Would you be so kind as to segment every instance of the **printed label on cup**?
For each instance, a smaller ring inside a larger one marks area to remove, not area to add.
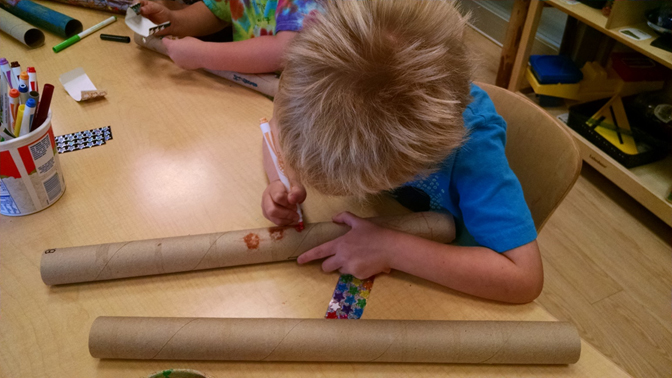
[[[32,214],[49,206],[61,197],[65,189],[65,184],[59,162],[58,155],[49,116],[45,125],[32,132],[26,139],[18,139],[3,143],[0,147],[0,177],[2,184],[0,188],[0,214],[12,216]]]

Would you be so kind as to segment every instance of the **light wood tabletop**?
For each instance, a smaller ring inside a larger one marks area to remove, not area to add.
[[[319,263],[299,267],[294,261],[148,277],[50,287],[41,282],[39,265],[44,249],[185,235],[272,226],[261,214],[260,199],[267,182],[262,165],[259,118],[272,116],[272,102],[261,95],[208,73],[180,70],[168,58],[130,44],[101,41],[97,32],[56,55],[50,48],[62,40],[46,32],[46,45],[30,51],[4,33],[0,37],[1,56],[37,68],[39,84],[52,83],[56,87],[52,104],[54,133],[58,135],[111,125],[114,138],[102,146],[59,155],[67,188],[63,197],[45,211],[22,217],[0,217],[0,377],[144,377],[153,372],[173,368],[197,369],[209,377],[324,376],[380,377],[453,375],[460,376],[573,377],[605,376],[619,377],[628,375],[585,341],[578,364],[566,366],[514,366],[330,363],[271,363],[99,360],[90,356],[87,343],[90,326],[97,316],[236,317],[323,318],[339,275],[322,273]],[[509,305],[477,299],[398,272],[376,278],[363,318],[372,319],[494,320],[556,320],[536,303]],[[308,222],[326,221],[339,211],[348,210],[362,216],[401,214],[407,211],[389,198],[382,197],[363,203],[347,198],[329,198],[310,191],[303,209]],[[81,66],[99,89],[107,89],[106,99],[78,103],[68,96],[58,79],[61,74]],[[106,13],[49,2],[40,3],[81,20],[86,29],[110,16]],[[103,33],[133,36],[121,19],[104,29]]]

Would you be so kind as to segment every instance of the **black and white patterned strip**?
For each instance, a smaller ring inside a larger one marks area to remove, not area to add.
[[[57,136],[55,136],[56,143],[65,141],[69,141],[77,139],[86,138],[93,136],[101,135],[105,136],[105,140],[109,140],[112,139],[111,127],[109,125],[105,127],[99,128],[68,134]]]
[[[99,128],[74,133],[57,136],[55,137],[56,147],[59,154],[103,145],[109,140],[113,139],[110,125],[105,127]]]
[[[89,143],[96,142],[102,142],[104,145],[106,141],[104,137],[105,136],[99,135],[95,136],[93,136],[86,138],[76,139],[67,141],[59,142],[55,143],[57,148],[62,148],[79,144]]]

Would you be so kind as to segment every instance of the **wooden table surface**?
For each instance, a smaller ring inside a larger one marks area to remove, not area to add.
[[[259,118],[272,116],[272,101],[256,93],[206,73],[180,70],[167,58],[130,44],[100,41],[99,32],[55,55],[50,48],[62,40],[46,32],[46,45],[31,51],[4,33],[0,35],[0,56],[37,69],[39,84],[52,83],[56,87],[52,104],[54,133],[58,135],[111,125],[114,138],[103,146],[59,155],[67,188],[62,198],[47,210],[23,217],[0,216],[0,377],[144,377],[153,372],[171,368],[192,368],[213,377],[237,376],[262,377],[278,375],[296,377],[335,376],[374,377],[455,375],[460,376],[572,377],[604,376],[619,377],[628,375],[584,340],[580,362],[567,366],[520,366],[322,363],[249,363],[103,360],[92,358],[88,351],[88,334],[92,321],[99,316],[244,317],[323,318],[339,275],[322,273],[319,263],[302,266],[288,262],[84,284],[48,287],[41,281],[39,268],[42,251],[49,248],[175,236],[271,226],[260,210],[260,196],[267,183],[262,166]],[[395,272],[377,277],[363,317],[370,319],[492,320],[556,320],[536,303],[524,305],[507,305],[466,296],[403,273]],[[407,211],[390,199],[381,197],[364,204],[348,198],[329,198],[310,191],[304,210],[308,222],[327,221],[338,211],[349,210],[362,216],[397,214]],[[95,85],[108,91],[106,99],[78,103],[68,96],[58,79],[61,74],[82,66]],[[49,2],[40,3],[81,20],[86,28],[110,16],[106,13]],[[109,34],[132,35],[121,19],[102,31]]]

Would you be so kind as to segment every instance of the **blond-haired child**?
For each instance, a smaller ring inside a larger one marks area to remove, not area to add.
[[[201,68],[249,73],[275,72],[282,68],[282,55],[286,46],[302,27],[305,19],[318,11],[319,7],[315,0],[206,0],[178,9],[171,9],[159,2],[142,0],[141,14],[155,23],[172,22],[169,27],[155,34],[159,36],[173,35],[181,39],[162,39],[169,56],[180,68],[191,69]],[[205,42],[193,37],[207,36],[221,30],[230,24],[233,29],[233,42],[220,43],[216,42]]]
[[[458,240],[455,244],[445,245],[376,226],[347,212],[336,215],[332,220],[352,227],[346,235],[304,253],[298,260],[299,264],[324,257],[323,270],[352,274],[362,278],[397,269],[479,297],[515,303],[530,302],[538,296],[543,286],[542,264],[536,240],[536,230],[518,180],[509,167],[505,155],[506,124],[485,92],[469,81],[473,64],[468,57],[462,37],[466,22],[452,3],[436,0],[385,0],[325,2],[325,9],[310,22],[288,47],[272,122],[292,185],[289,194],[277,180],[271,165],[265,162],[270,183],[262,197],[262,208],[265,216],[278,225],[294,224],[298,219],[295,205],[305,200],[304,184],[326,194],[363,196],[388,190],[404,205],[416,211],[430,210],[451,212],[457,220]]]

